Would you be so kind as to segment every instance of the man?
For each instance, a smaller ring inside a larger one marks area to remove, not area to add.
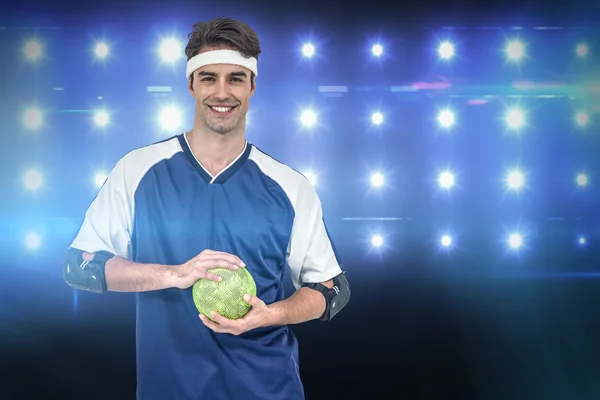
[[[302,175],[275,160],[245,140],[246,115],[250,100],[256,91],[257,59],[261,51],[257,34],[244,23],[229,19],[216,19],[207,23],[196,23],[186,48],[188,89],[195,102],[194,126],[192,130],[163,141],[133,150],[120,159],[87,211],[82,225],[68,251],[63,277],[71,287],[101,293],[106,291],[137,292],[137,395],[139,399],[276,400],[304,399],[304,393],[299,374],[297,341],[288,325],[316,319],[329,320],[349,302],[350,289],[323,221],[320,200],[312,187]],[[216,315],[213,322],[198,313],[192,300],[191,287],[199,278],[218,280],[210,268],[247,268],[257,283],[257,296],[246,297],[252,309],[241,319],[232,320]],[[283,274],[288,265],[296,292],[284,299]]]

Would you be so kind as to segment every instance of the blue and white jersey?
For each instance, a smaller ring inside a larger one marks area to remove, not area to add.
[[[85,214],[85,220],[70,247],[89,252],[106,251],[139,263],[153,263],[173,266],[183,264],[206,249],[231,253],[240,257],[256,281],[258,295],[267,305],[284,299],[283,273],[287,267],[296,290],[305,282],[325,282],[342,272],[340,262],[323,220],[321,203],[313,187],[304,176],[247,143],[243,152],[226,169],[212,177],[193,155],[185,133],[166,140],[133,150],[119,160]],[[192,299],[191,289],[169,289],[136,293],[137,394],[139,399],[278,400],[295,400],[305,398],[299,373],[297,340],[287,326],[260,328],[238,336],[216,333],[204,326]]]

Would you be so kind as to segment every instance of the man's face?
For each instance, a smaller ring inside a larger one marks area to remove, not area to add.
[[[251,71],[243,67],[227,64],[216,64],[202,67],[194,71],[193,85],[188,85],[191,94],[196,100],[196,115],[200,122],[213,131],[222,135],[244,126],[250,99],[255,91],[255,86],[251,81]]]

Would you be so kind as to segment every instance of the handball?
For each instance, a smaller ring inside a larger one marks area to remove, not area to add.
[[[256,296],[256,285],[254,280],[247,268],[240,268],[236,270],[232,270],[225,268],[215,268],[208,271],[223,278],[218,282],[207,279],[201,279],[194,283],[192,290],[192,295],[194,303],[199,312],[212,320],[211,311],[214,311],[222,316],[231,319],[237,319],[243,317],[249,311],[251,307],[243,298],[244,294],[250,294]]]

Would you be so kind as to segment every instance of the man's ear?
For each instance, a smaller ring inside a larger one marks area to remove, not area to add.
[[[251,85],[251,94],[250,92],[251,97],[253,96],[256,90],[256,79],[253,79]]]
[[[194,95],[194,93],[192,85],[192,79],[190,79],[192,78],[188,79],[188,91],[189,91],[191,96],[193,97]]]

